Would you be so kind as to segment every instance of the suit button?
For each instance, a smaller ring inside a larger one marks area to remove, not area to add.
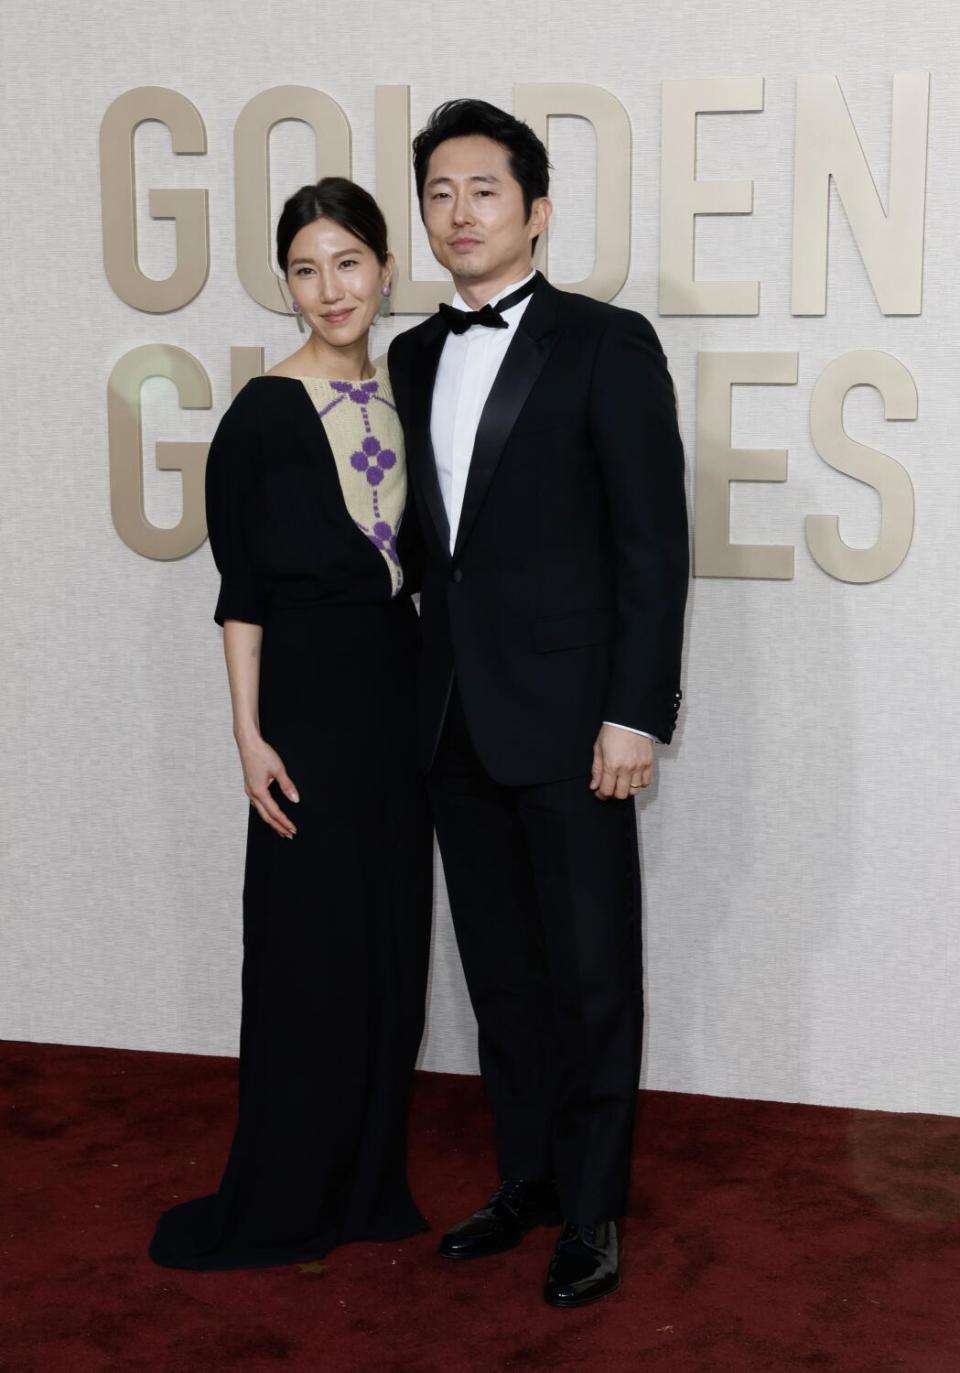
[[[458,584],[462,582],[463,578],[463,573],[461,568],[458,567],[453,569],[450,575],[453,582]]]

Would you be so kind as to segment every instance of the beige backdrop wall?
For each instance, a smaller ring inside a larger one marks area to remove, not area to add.
[[[960,53],[952,4],[763,3],[639,6],[623,0],[382,4],[105,2],[92,7],[7,0],[0,12],[4,140],[0,168],[2,465],[0,489],[4,740],[0,1035],[13,1038],[232,1054],[237,1040],[241,865],[247,810],[232,742],[219,634],[211,619],[217,582],[207,546],[177,562],[150,561],[124,546],[109,519],[106,378],[121,355],[141,343],[170,342],[193,352],[213,379],[213,411],[181,412],[169,382],[144,387],[147,514],[159,525],[178,521],[180,477],[152,470],[156,439],[206,441],[229,398],[229,346],[264,346],[268,366],[297,344],[293,323],[254,304],[234,268],[233,126],[243,105],[266,87],[300,83],[329,93],[352,125],[354,176],[374,186],[374,86],[409,84],[415,128],[441,99],[470,92],[510,108],[514,82],[589,81],[616,94],[633,127],[632,259],[620,302],[653,318],[672,362],[691,467],[694,461],[697,351],[798,351],[798,384],[736,391],[733,440],[744,447],[789,449],[789,481],[734,487],[732,538],[797,547],[792,581],[697,579],[692,588],[682,729],[661,755],[659,785],[642,804],[648,1013],[644,1083],[659,1088],[889,1108],[960,1112],[957,703],[958,429]],[[887,195],[893,73],[932,71],[924,308],[919,318],[881,315],[836,196],[832,212],[829,309],[822,319],[790,315],[794,100],[800,73],[838,76],[882,195]],[[161,84],[189,96],[207,124],[207,155],[174,158],[166,130],[151,123],[137,133],[142,268],[160,278],[173,268],[173,225],[146,217],[149,186],[208,187],[212,270],[202,294],[174,315],[145,315],[120,302],[106,282],[101,255],[97,134],[105,108],[124,90]],[[660,106],[662,79],[765,76],[765,110],[700,118],[699,176],[755,181],[754,214],[701,221],[698,275],[762,281],[760,314],[752,318],[659,318],[657,308]],[[895,455],[911,474],[918,508],[913,548],[894,576],[863,587],[832,580],[811,560],[802,535],[807,513],[836,513],[849,543],[870,545],[879,525],[874,492],[829,469],[811,446],[808,413],[813,383],[829,359],[855,348],[887,350],[908,366],[920,394],[916,422],[885,423],[878,393],[861,387],[847,400],[846,427],[862,442]],[[550,273],[560,282],[583,277],[593,261],[593,136],[582,120],[551,121],[557,212]],[[440,887],[424,1066],[474,1072],[474,1033]],[[312,177],[313,145],[304,125],[285,124],[272,140],[275,197]],[[378,326],[377,350],[416,320],[409,316]],[[418,230],[415,273],[439,277]]]

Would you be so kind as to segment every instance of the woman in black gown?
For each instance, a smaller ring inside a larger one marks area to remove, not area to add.
[[[291,196],[278,225],[278,259],[309,337],[297,353],[241,390],[219,424],[207,461],[207,508],[211,547],[223,581],[215,617],[222,625],[237,739],[250,806],[243,899],[244,942],[238,1121],[225,1173],[217,1193],[175,1206],[161,1217],[149,1251],[157,1264],[221,1270],[310,1260],[349,1240],[397,1240],[427,1227],[407,1188],[406,1115],[411,1077],[422,1032],[431,903],[431,833],[414,750],[414,680],[419,628],[411,592],[417,543],[409,521],[400,529],[406,490],[402,440],[386,372],[371,365],[366,340],[393,271],[382,214],[368,193],[342,178],[327,178]]]

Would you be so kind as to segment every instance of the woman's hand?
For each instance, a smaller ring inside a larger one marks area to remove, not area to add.
[[[293,838],[297,831],[296,827],[270,794],[269,788],[272,782],[276,781],[284,795],[294,803],[299,802],[299,795],[278,754],[267,742],[258,735],[246,740],[238,740],[246,795],[262,819],[282,837]]]

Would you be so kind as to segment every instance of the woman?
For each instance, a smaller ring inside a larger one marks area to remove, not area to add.
[[[406,491],[402,437],[386,371],[370,364],[367,338],[394,269],[381,210],[362,187],[332,176],[302,188],[286,202],[277,230],[277,258],[308,336],[299,351],[242,389],[219,424],[207,461],[207,511],[212,551],[222,579],[215,619],[222,624],[235,730],[250,807],[243,899],[244,933],[238,1123],[219,1192],[176,1206],[162,1215],[149,1254],[160,1265],[198,1269],[250,1267],[310,1260],[349,1240],[397,1240],[427,1227],[407,1188],[405,1133],[409,1085],[422,1032],[431,902],[431,834],[414,752],[414,675],[419,629],[403,547],[416,548],[407,524],[397,547]]]

